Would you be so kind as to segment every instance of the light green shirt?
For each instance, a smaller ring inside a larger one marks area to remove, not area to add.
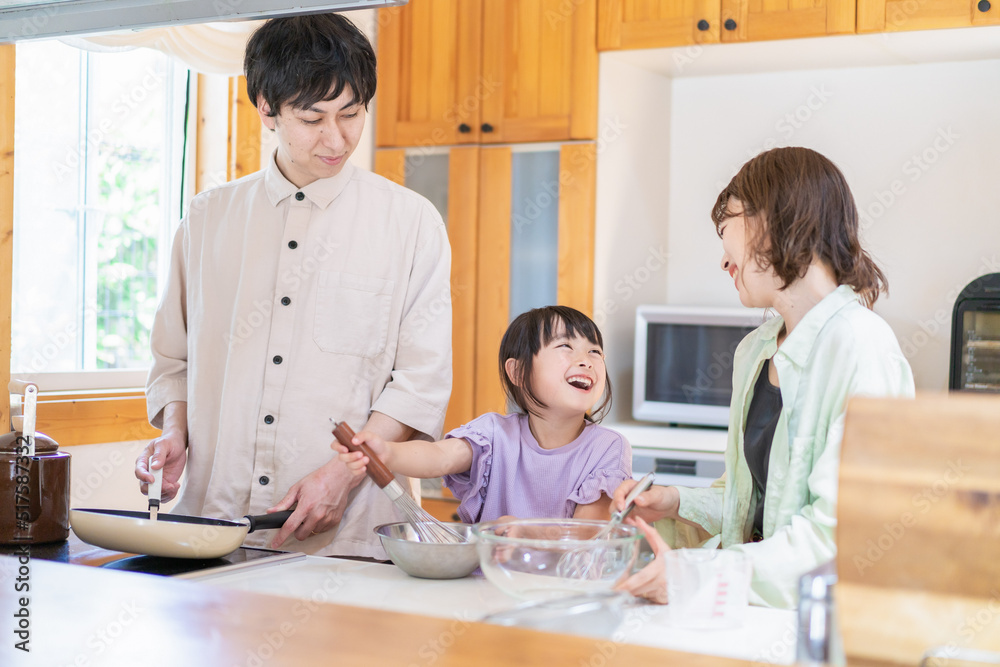
[[[702,526],[712,537],[701,546],[731,548],[745,553],[753,565],[750,603],[787,608],[796,607],[798,579],[804,573],[834,557],[839,453],[848,396],[914,396],[913,374],[888,324],[860,303],[850,286],[840,286],[810,310],[778,348],[776,339],[784,324],[781,316],[769,320],[745,338],[735,352],[732,403],[725,460],[726,473],[708,488],[680,488],[679,516]],[[782,405],[770,452],[763,523],[763,539],[758,543],[749,542],[755,507],[752,478],[744,454],[744,430],[756,380],[767,358],[772,358],[779,378]],[[669,520],[657,524],[664,534],[684,533],[683,525]]]

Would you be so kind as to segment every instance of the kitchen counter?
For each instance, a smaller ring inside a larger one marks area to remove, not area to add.
[[[261,593],[306,601],[328,602],[451,620],[454,627],[463,627],[491,613],[512,608],[519,602],[505,594],[480,575],[453,580],[429,580],[410,577],[393,565],[309,556],[291,563],[279,564],[254,572],[211,575],[197,581],[228,590]],[[743,627],[731,630],[711,631],[688,630],[671,625],[666,606],[641,604],[630,608],[618,631],[610,638],[617,643],[701,653],[759,662],[790,664],[794,661],[796,626],[796,613],[791,611],[750,607]],[[594,637],[607,643],[608,637]]]
[[[695,667],[731,667],[751,662],[669,651],[645,646],[523,630],[433,616],[340,604],[350,591],[360,592],[361,582],[382,582],[382,593],[403,583],[391,566],[326,559],[309,559],[305,566],[265,580],[309,578],[310,584],[301,584],[302,599],[239,590],[236,582],[195,582],[37,560],[29,562],[30,655],[15,649],[12,628],[19,600],[13,590],[20,566],[16,557],[0,556],[0,615],[3,619],[0,664],[45,666],[134,665],[292,666],[347,665],[474,665],[486,667],[514,664],[523,667],[562,665],[604,665],[677,664]],[[427,589],[426,598],[452,587],[442,584]],[[460,587],[485,585],[472,580],[452,583]]]

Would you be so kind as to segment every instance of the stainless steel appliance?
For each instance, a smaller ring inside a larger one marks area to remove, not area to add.
[[[1000,272],[979,277],[964,288],[957,299],[953,311],[949,389],[954,390],[988,393],[1000,393]]]

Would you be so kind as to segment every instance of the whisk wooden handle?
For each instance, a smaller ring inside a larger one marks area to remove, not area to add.
[[[333,434],[342,445],[352,452],[360,451],[370,460],[366,468],[367,474],[380,488],[384,488],[395,480],[394,476],[388,468],[366,444],[357,445],[352,442],[355,433],[351,427],[344,422],[334,422]]]

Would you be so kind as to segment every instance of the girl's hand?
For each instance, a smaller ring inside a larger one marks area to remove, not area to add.
[[[354,477],[364,476],[370,459],[361,451],[352,452],[335,440],[331,444],[331,448],[339,453],[338,459],[345,464]],[[366,444],[373,454],[389,467],[391,458],[391,449],[388,443],[374,433],[367,431],[361,431],[354,436],[352,442],[357,445]]]
[[[663,559],[665,554],[671,550],[656,530],[640,518],[633,516],[628,517],[625,522],[640,529],[653,549],[654,558],[647,566],[624,581],[616,585],[615,589],[627,591],[635,596],[646,598],[656,603],[667,604],[667,593],[665,565]]]
[[[677,511],[679,504],[679,495],[674,487],[666,487],[654,485],[636,497],[632,516],[637,516],[647,522],[653,522],[665,518],[677,518]],[[633,479],[627,479],[614,491],[611,504],[612,511],[618,511],[624,508],[626,497],[638,482]]]

